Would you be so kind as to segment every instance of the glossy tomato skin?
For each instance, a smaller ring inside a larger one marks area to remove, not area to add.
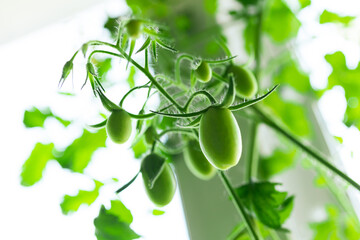
[[[216,173],[216,168],[213,167],[204,155],[197,140],[190,140],[187,144],[187,145],[184,152],[184,159],[187,166],[190,171],[197,177],[202,180],[208,180],[212,178]]]
[[[175,176],[170,166],[166,161],[165,165],[157,179],[155,181],[152,188],[149,187],[149,184],[147,179],[143,177],[143,179],[146,191],[148,196],[153,203],[159,207],[161,207],[165,206],[170,203],[173,198],[174,195],[176,190],[176,181]],[[161,156],[159,156],[155,154],[151,154],[149,155],[143,159],[143,162],[146,161],[151,163],[152,159]]]
[[[231,111],[225,108],[211,107],[203,115],[200,122],[199,131],[199,142],[202,151],[210,163],[216,168],[222,170],[226,170],[236,165],[240,159],[242,151],[242,142],[240,129]]]
[[[125,26],[126,30],[128,34],[131,38],[135,39],[139,37],[141,37],[140,36],[142,32],[142,24],[140,20],[132,19],[130,20],[129,20]]]
[[[250,70],[245,67],[240,66],[236,65],[229,66],[228,73],[232,73],[234,76],[236,92],[239,97],[245,98],[249,99],[254,97],[258,90],[258,85],[256,79],[254,75]]]
[[[210,66],[207,62],[202,61],[201,63],[195,71],[195,76],[196,74],[197,79],[204,83],[210,81],[212,77],[212,70]]]
[[[131,122],[131,118],[127,112],[123,110],[116,110],[112,112],[107,121],[106,127],[108,136],[110,137],[113,142],[120,144],[126,142],[129,138],[131,134],[132,128]]]

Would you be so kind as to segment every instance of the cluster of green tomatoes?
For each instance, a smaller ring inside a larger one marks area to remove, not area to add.
[[[161,115],[165,117],[184,118],[191,122],[185,127],[193,133],[191,138],[186,138],[187,143],[184,152],[184,160],[190,171],[197,177],[203,180],[212,179],[218,170],[223,171],[235,166],[239,162],[242,151],[242,141],[240,129],[232,112],[246,107],[260,101],[272,92],[276,87],[263,96],[253,99],[258,90],[257,82],[252,72],[245,67],[233,64],[232,57],[225,60],[230,62],[221,76],[212,71],[211,65],[226,62],[222,61],[203,60],[197,61],[192,70],[193,77],[201,83],[207,83],[215,77],[224,82],[227,87],[226,94],[219,103],[205,90],[197,92],[206,95],[210,101],[211,105],[197,112],[188,113],[188,106],[177,110],[181,113],[175,114],[165,113],[164,111],[154,112],[153,116]],[[147,194],[154,204],[161,207],[167,205],[173,198],[176,188],[176,179],[172,169],[164,157],[154,151],[154,142],[159,141],[159,136],[153,124],[144,133],[146,142],[153,145],[152,151],[142,160],[140,169]],[[111,114],[106,121],[107,134],[113,142],[120,144],[125,143],[130,137],[132,130],[132,119],[134,115],[129,113],[120,106],[113,103],[104,96],[102,92],[97,90],[104,105],[110,105]],[[142,34],[144,28],[141,20],[131,19],[123,26],[132,42]],[[139,69],[147,72],[147,76],[163,95],[165,90],[154,84],[155,78],[149,77],[147,69],[134,65]],[[176,65],[180,65],[180,60],[184,57],[193,62],[197,59],[188,55],[180,55]],[[237,96],[246,101],[237,105],[232,105]],[[123,57],[134,63],[131,59],[132,48],[127,56],[119,49]],[[157,43],[164,47],[162,42],[157,40]],[[130,48],[135,47],[132,43]],[[142,50],[146,48],[149,44],[145,48],[143,44]],[[96,71],[92,70],[90,74]],[[195,97],[196,93],[191,96]]]

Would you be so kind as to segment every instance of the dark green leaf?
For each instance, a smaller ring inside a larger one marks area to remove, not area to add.
[[[320,18],[319,20],[320,24],[329,23],[341,23],[345,25],[348,25],[351,21],[355,19],[355,17],[351,16],[339,16],[338,14],[324,10],[322,14],[321,13]]]
[[[250,211],[254,212],[257,218],[265,225],[271,228],[277,229],[281,229],[281,226],[284,222],[289,216],[292,210],[293,204],[293,197],[286,198],[288,193],[284,192],[280,192],[275,189],[275,186],[280,184],[268,182],[259,182],[257,183],[250,183],[242,186],[236,189],[239,199],[244,202],[246,208]]]
[[[54,158],[53,154],[54,144],[48,144],[46,145],[41,143],[37,143],[32,151],[31,155],[29,157],[25,162],[22,167],[21,178],[21,185],[26,186],[32,186],[42,178],[42,174],[45,167],[48,161]]]
[[[111,207],[108,211],[103,205],[101,208],[98,217],[94,219],[95,230],[95,234],[98,240],[130,240],[139,238],[140,236],[133,231],[130,227],[130,223],[132,222],[132,216],[129,210],[118,200],[111,202]]]
[[[105,129],[102,129],[97,132],[92,133],[84,129],[83,135],[78,138],[74,140],[72,144],[67,147],[64,152],[59,152],[58,155],[59,155],[56,159],[64,169],[65,168],[69,169],[73,171],[82,173],[83,171],[89,163],[93,154],[97,149],[101,147],[105,147],[105,142],[107,137]]]
[[[354,125],[360,129],[360,106],[359,102],[360,82],[360,61],[356,69],[349,69],[346,64],[345,55],[341,52],[334,52],[336,53],[326,55],[325,58],[327,62],[331,65],[333,70],[328,79],[328,84],[327,89],[331,89],[335,86],[341,86],[345,91],[345,96],[347,101],[347,105],[346,112],[344,118],[344,123],[348,126]]]
[[[107,21],[105,22],[104,27],[105,29],[109,30],[110,33],[112,38],[115,39],[117,38],[118,30],[119,23],[118,22],[118,18],[116,17],[114,18],[108,17]]]
[[[282,42],[296,36],[301,24],[299,20],[297,19],[295,15],[285,3],[281,0],[275,0],[269,1],[268,10],[264,17],[264,24],[263,28],[265,32],[269,34],[274,41],[278,42]]]
[[[148,179],[143,181],[146,182],[150,185],[148,186],[150,189],[152,188],[154,183],[159,176],[163,169],[165,165],[165,158],[162,157],[157,154],[153,154],[151,158],[151,161],[143,161],[141,165],[141,172],[144,179]]]
[[[292,149],[287,151],[276,149],[271,156],[265,157],[261,157],[260,159],[259,170],[259,177],[263,179],[269,179],[274,175],[279,173],[289,168],[294,165],[295,161],[295,159],[296,149]]]
[[[30,110],[26,110],[24,113],[24,117],[23,121],[24,125],[28,128],[37,127],[44,127],[44,123],[45,121],[48,117],[52,117],[56,119],[65,126],[67,126],[72,122],[63,119],[57,116],[56,116],[47,108],[40,111],[38,108],[34,107],[33,106]]]
[[[90,206],[97,198],[99,194],[99,190],[102,185],[103,185],[101,182],[94,180],[95,186],[93,190],[89,191],[79,190],[78,195],[74,196],[65,195],[61,204],[60,204],[63,214],[68,214],[68,213],[77,211],[82,204],[85,204]]]

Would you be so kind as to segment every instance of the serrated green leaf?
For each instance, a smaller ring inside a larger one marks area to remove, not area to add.
[[[349,16],[340,16],[337,14],[336,13],[325,10],[324,10],[320,16],[319,22],[321,23],[319,24],[330,23],[341,23],[345,25],[348,25],[351,21],[355,19],[357,17]]]
[[[250,183],[242,186],[236,189],[237,194],[240,200],[244,202],[245,207],[250,211],[254,212],[259,221],[265,225],[271,228],[277,229],[281,229],[281,226],[284,222],[289,216],[292,210],[293,204],[293,197],[286,198],[288,193],[284,192],[280,192],[275,189],[275,186],[280,184],[268,182],[259,182],[257,183]]]
[[[265,180],[269,179],[274,175],[279,173],[289,168],[294,165],[295,161],[296,151],[296,149],[291,149],[286,151],[280,149],[276,149],[272,154],[271,156],[264,157],[260,156],[260,162],[258,170],[260,179],[265,179]]]
[[[94,180],[95,186],[93,190],[89,191],[79,190],[78,194],[74,196],[66,195],[65,195],[61,204],[60,204],[63,214],[68,214],[72,212],[76,212],[82,204],[85,204],[89,206],[96,200],[99,194],[99,190],[102,185],[103,185],[101,182]]]
[[[139,238],[140,236],[133,231],[130,227],[130,224],[132,220],[132,216],[129,210],[118,200],[111,202],[111,207],[108,211],[103,205],[101,208],[98,217],[94,219],[95,230],[95,234],[98,240],[130,240]]]
[[[34,107],[33,106],[30,110],[26,110],[24,113],[23,123],[27,128],[40,127],[44,128],[44,124],[45,120],[49,117],[52,117],[56,119],[66,127],[67,126],[71,123],[71,122],[54,115],[50,110],[49,108],[44,109],[40,111],[38,108]]]
[[[60,164],[63,168],[69,169],[73,171],[82,173],[89,163],[93,154],[97,149],[101,147],[105,147],[105,142],[107,137],[105,129],[101,129],[94,133],[88,131],[84,129],[82,136],[74,140],[63,152],[59,152],[56,159]]]
[[[31,153],[29,157],[25,162],[22,167],[21,178],[21,185],[26,186],[32,186],[42,178],[43,169],[44,170],[48,161],[54,158],[53,153],[54,145],[53,143],[49,144],[47,144],[37,143]]]
[[[280,97],[278,92],[275,91],[268,97],[261,102],[271,109],[271,113],[273,114],[281,120],[283,124],[287,126],[290,131],[299,136],[308,136],[310,133],[310,128],[309,121],[307,117],[307,113],[305,111],[304,107],[294,102],[286,101]]]
[[[330,64],[333,70],[328,79],[327,89],[331,89],[335,86],[341,86],[345,91],[345,97],[347,101],[347,106],[344,118],[344,123],[348,126],[355,125],[360,130],[360,106],[359,102],[360,82],[360,61],[356,69],[350,69],[347,67],[345,57],[343,53],[338,51],[332,54],[327,54],[325,57],[326,61]]]
[[[263,30],[276,42],[283,42],[287,40],[296,36],[301,24],[299,20],[297,19],[295,15],[285,3],[281,0],[274,0],[270,1],[267,7],[268,11],[265,13],[264,18]]]

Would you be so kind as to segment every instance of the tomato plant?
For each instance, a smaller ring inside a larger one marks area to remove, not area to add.
[[[102,128],[106,127],[107,136],[116,144],[128,141],[132,132],[135,136],[131,146],[134,156],[143,160],[137,163],[140,169],[132,179],[117,190],[115,194],[125,194],[121,192],[130,186],[141,173],[146,193],[155,206],[163,207],[171,203],[177,188],[177,179],[182,182],[181,173],[175,177],[177,161],[184,161],[188,168],[200,181],[212,179],[223,183],[224,188],[217,195],[224,195],[222,191],[226,191],[235,209],[241,220],[232,233],[223,234],[220,239],[242,239],[248,236],[252,239],[289,239],[284,225],[296,204],[294,196],[276,189],[279,184],[271,181],[271,177],[289,168],[299,159],[304,160],[304,154],[296,154],[302,151],[316,163],[316,170],[321,182],[331,186],[330,190],[336,197],[338,207],[345,209],[352,225],[345,227],[359,226],[343,188],[337,186],[329,175],[323,173],[328,171],[356,190],[360,190],[360,185],[333,164],[327,156],[308,142],[316,142],[306,127],[310,121],[302,106],[285,97],[288,92],[297,91],[301,97],[308,96],[312,102],[323,93],[312,89],[309,79],[299,68],[295,58],[285,49],[281,49],[279,56],[262,56],[269,54],[263,43],[263,37],[269,38],[266,43],[276,48],[296,35],[299,27],[296,17],[283,0],[260,1],[249,1],[239,0],[240,10],[230,12],[234,25],[239,20],[244,24],[242,49],[249,55],[236,56],[227,39],[231,37],[221,32],[227,28],[217,22],[211,6],[206,7],[209,20],[202,23],[200,29],[198,22],[185,14],[180,17],[175,14],[163,15],[168,6],[164,3],[145,1],[146,5],[127,1],[133,12],[130,21],[119,17],[109,29],[114,39],[107,41],[94,40],[84,43],[64,65],[59,86],[63,86],[74,66],[73,62],[79,51],[84,53],[87,77],[82,86],[91,89],[95,98],[110,115],[107,120],[90,126],[96,133],[86,132],[63,152],[52,145],[39,144],[24,167],[23,179],[29,176],[34,159],[56,159],[62,167],[82,174],[91,159],[91,155],[97,148],[105,146],[105,134]],[[129,71],[127,80],[128,88],[118,105],[107,97],[107,89],[113,87],[104,76],[104,72],[99,55],[120,64],[124,71]],[[355,76],[357,69],[347,69],[344,56],[337,52],[325,57],[334,70],[328,88],[350,82],[350,76]],[[102,207],[96,222],[98,236],[105,232],[112,211]],[[352,104],[347,111],[347,125],[356,122],[357,96],[354,90],[346,97]],[[126,100],[142,90],[146,100],[137,102],[137,110],[129,109]],[[41,125],[47,117],[55,117],[51,114],[33,110],[27,114],[41,115],[36,123],[28,123],[29,127]],[[259,138],[261,130],[260,124],[272,130],[276,139]],[[97,187],[87,195],[95,196],[104,184],[94,179]],[[80,163],[73,156],[79,156],[78,148],[87,153]],[[22,181],[27,185],[35,183],[42,176]],[[260,150],[274,147],[269,157]],[[41,150],[47,154],[44,158],[37,157]],[[129,227],[129,223],[119,221],[118,225]],[[150,103],[152,98],[158,99],[157,104]],[[277,26],[270,25],[272,21],[279,21]],[[140,237],[133,232],[130,239]],[[136,123],[136,129],[132,130],[132,122]],[[329,14],[325,12],[325,20],[329,18]],[[237,63],[246,61],[245,66]],[[115,234],[108,238],[117,239]],[[288,26],[292,29],[278,29]],[[334,222],[333,215],[329,222]]]

